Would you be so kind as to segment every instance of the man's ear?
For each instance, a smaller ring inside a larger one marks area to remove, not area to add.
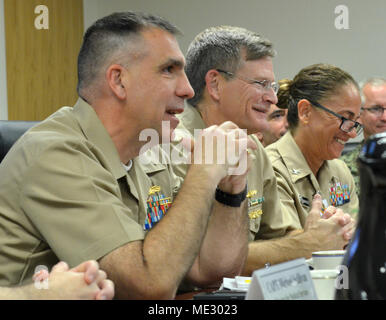
[[[109,67],[106,71],[106,79],[109,87],[114,94],[119,100],[123,100],[126,99],[127,93],[126,95],[126,90],[124,84],[124,77],[127,77],[127,73],[124,67],[120,65],[116,64],[114,64],[109,66]]]
[[[220,100],[219,85],[219,80],[220,75],[218,71],[214,69],[210,69],[206,74],[205,79],[206,89],[211,98],[216,101]]]
[[[311,116],[312,106],[310,102],[306,99],[300,99],[297,106],[298,108],[298,114],[299,122],[307,125],[310,120]]]

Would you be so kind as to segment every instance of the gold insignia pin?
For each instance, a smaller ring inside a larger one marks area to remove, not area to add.
[[[152,186],[149,190],[148,194],[150,195],[154,194],[158,192],[160,192],[161,188],[160,186]]]
[[[257,190],[251,190],[248,192],[246,197],[249,198],[257,194]]]
[[[263,212],[260,208],[259,210],[256,210],[249,213],[248,215],[250,219],[254,219],[257,218],[263,214]]]

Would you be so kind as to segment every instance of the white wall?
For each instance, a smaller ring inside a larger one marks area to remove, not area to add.
[[[99,9],[100,7],[104,7],[107,5],[106,1],[104,2],[100,2],[99,4],[99,0],[83,0],[84,21],[84,28],[85,30],[94,22],[99,18],[105,16],[100,14],[99,13]]]
[[[84,0],[85,6],[85,28],[98,18],[113,12],[126,10],[143,11],[161,15],[175,24],[184,32],[184,36],[180,40],[181,47],[184,52],[195,35],[207,27],[224,24],[241,26],[256,31],[270,39],[275,45],[279,55],[274,59],[276,78],[292,77],[303,67],[314,63],[323,62],[334,64],[349,72],[359,81],[369,76],[386,76],[386,66],[385,62],[386,52],[386,0],[371,0],[367,1],[359,0],[253,0],[167,0]],[[348,10],[349,30],[336,30],[335,25],[335,20],[339,15],[334,12],[337,5],[346,5]]]
[[[113,12],[126,10],[143,11],[161,15],[175,24],[184,32],[184,36],[179,39],[181,47],[184,53],[193,37],[207,27],[224,24],[241,26],[256,31],[270,39],[274,44],[279,55],[274,59],[276,78],[291,78],[304,66],[320,62],[326,62],[339,66],[352,74],[358,82],[369,76],[386,76],[385,58],[386,54],[386,0],[322,0],[213,0],[84,0],[84,24],[86,28],[97,19]],[[5,58],[3,20],[3,0],[0,1],[0,118],[7,118]],[[335,8],[343,3],[348,7],[349,30],[336,30],[335,25],[335,20],[338,15],[334,13]]]
[[[386,66],[385,62],[386,52],[386,0],[321,0],[204,0],[84,0],[85,18],[85,29],[97,19],[116,11],[132,10],[148,12],[162,16],[176,25],[185,33],[179,42],[184,53],[193,37],[207,27],[219,25],[234,25],[244,27],[262,34],[273,42],[278,53],[274,61],[276,79],[291,78],[302,68],[311,64],[323,62],[336,65],[349,72],[359,82],[371,76],[381,76],[386,77]],[[348,16],[348,29],[337,29],[336,24],[342,16],[342,11],[334,12],[339,5],[346,5]],[[364,139],[362,135],[353,140],[358,141]]]
[[[5,41],[5,37],[4,14],[4,1],[0,0],[0,120],[7,120],[8,118],[7,96],[6,75],[6,62]]]

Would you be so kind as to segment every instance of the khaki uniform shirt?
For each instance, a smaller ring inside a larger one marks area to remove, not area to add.
[[[0,285],[5,286],[30,282],[36,266],[45,265],[49,268],[60,260],[66,261],[70,266],[74,266],[86,260],[93,259],[97,260],[115,249],[132,241],[144,239],[146,230],[152,227],[163,215],[171,203],[181,180],[172,174],[168,165],[158,164],[143,166],[136,158],[128,172],[124,169],[114,144],[95,112],[88,104],[79,99],[74,108],[64,107],[25,134],[12,148],[0,166]]]
[[[265,239],[269,239],[283,236],[289,231],[293,229],[287,216],[283,211],[277,189],[276,179],[271,164],[263,147],[257,138],[253,134],[250,136],[257,145],[257,149],[251,152],[253,163],[248,174],[248,212],[250,219],[250,232],[249,236],[250,240]],[[187,104],[183,113],[179,115],[180,123],[175,131],[175,135],[177,143],[172,144],[176,148],[180,147],[179,142],[182,137],[194,138],[194,129],[203,129],[206,127],[197,109]],[[173,171],[181,177],[185,176],[188,168],[188,164],[173,164]]]
[[[333,205],[352,215],[354,218],[358,210],[359,201],[355,189],[355,184],[352,176],[348,168],[344,162],[338,159],[330,160],[325,161],[319,171],[317,179],[312,173],[301,151],[294,140],[290,132],[287,132],[281,139],[266,148],[268,155],[271,160],[277,179],[282,202],[286,207],[294,222],[299,228],[304,227],[306,218],[311,207],[313,197],[318,190],[321,194],[325,206]]]

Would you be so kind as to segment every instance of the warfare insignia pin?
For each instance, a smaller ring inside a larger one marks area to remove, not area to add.
[[[157,222],[161,220],[166,213],[168,209],[172,204],[171,197],[165,197],[165,195],[161,193],[161,186],[152,186],[149,190],[148,194],[147,205],[147,211],[145,220],[144,225],[144,230],[148,230],[152,228]]]

